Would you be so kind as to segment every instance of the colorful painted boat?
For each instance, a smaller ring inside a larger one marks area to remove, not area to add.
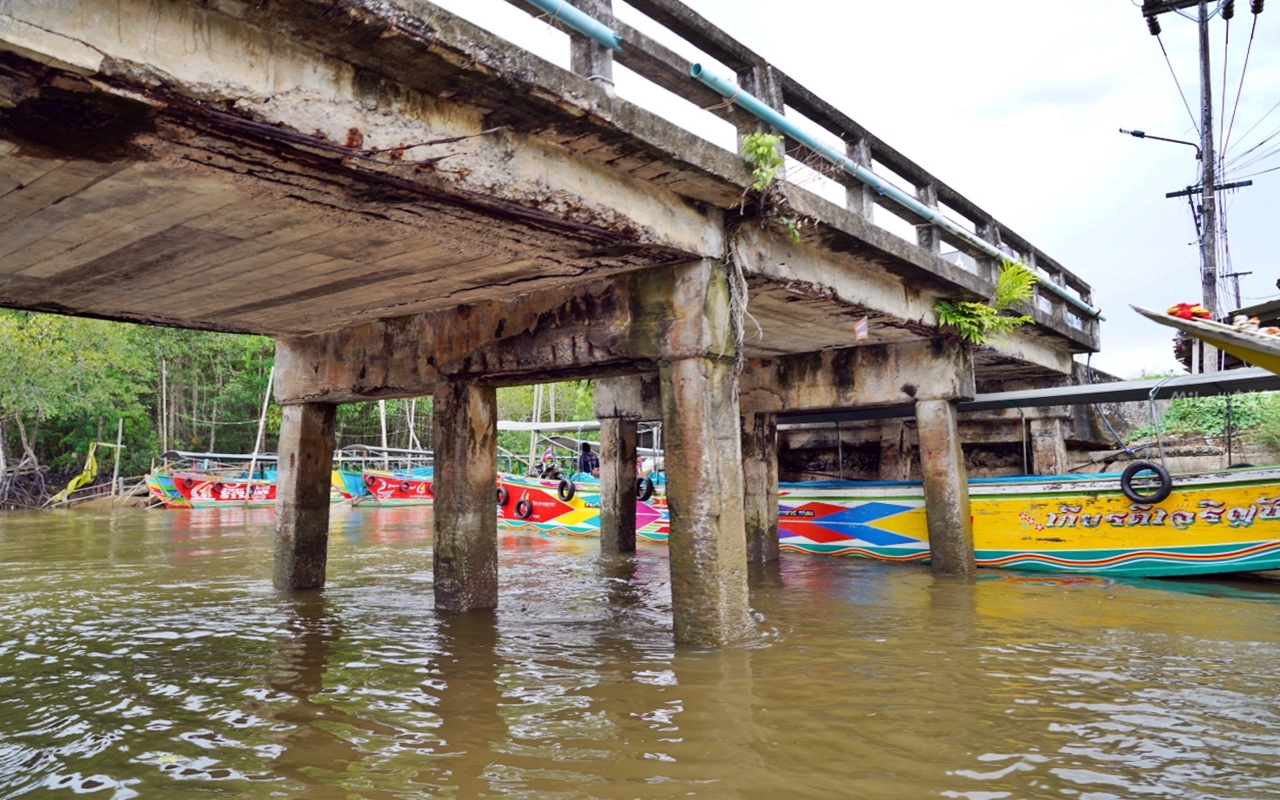
[[[432,490],[432,468],[419,468],[405,472],[385,472],[366,470],[362,471],[361,479],[366,491],[352,501],[356,503],[371,503],[383,506],[424,505],[433,503],[434,497]]]
[[[582,474],[573,477],[574,492],[568,499],[561,499],[560,482],[500,474],[497,494],[499,526],[505,529],[588,537],[600,535],[599,511],[600,501],[599,481]],[[669,532],[669,519],[665,496],[654,494],[648,500],[637,500],[637,536],[650,541],[666,542]]]
[[[145,476],[144,481],[147,486],[151,497],[168,507],[189,507],[189,504],[174,484],[173,475],[162,473],[152,472]]]
[[[205,508],[234,505],[262,506],[274,504],[276,497],[276,486],[273,472],[268,479],[234,479],[195,472],[176,472],[171,475],[174,486],[187,505],[194,508]]]
[[[1280,468],[1253,468],[1173,476],[1173,490],[1164,501],[1152,504],[1134,503],[1120,491],[1120,474],[974,479],[969,482],[977,566],[1039,571],[1155,577],[1280,569]],[[780,485],[779,542],[785,550],[826,555],[861,557],[900,562],[928,562],[929,546],[922,485],[917,482],[817,482]]]
[[[1251,330],[1242,330],[1226,324],[1208,320],[1196,319],[1187,320],[1157,311],[1136,306],[1131,306],[1135,311],[1153,321],[1176,329],[1207,343],[1248,363],[1280,375],[1280,337]]]

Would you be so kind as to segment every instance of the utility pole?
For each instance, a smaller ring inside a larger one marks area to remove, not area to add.
[[[1220,315],[1217,296],[1216,205],[1215,165],[1216,161],[1213,133],[1212,77],[1210,64],[1209,17],[1208,3],[1203,0],[1199,3],[1199,51],[1201,66],[1202,136],[1202,213],[1204,222],[1201,239],[1202,259],[1202,303],[1215,321]],[[1206,367],[1205,371],[1218,371],[1218,360],[1215,356]]]

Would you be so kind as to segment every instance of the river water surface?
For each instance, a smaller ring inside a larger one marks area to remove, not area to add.
[[[1280,597],[1266,585],[1045,579],[990,571],[974,583],[936,581],[923,568],[787,554],[779,566],[752,575],[756,634],[746,643],[716,651],[672,646],[666,548],[645,543],[634,557],[600,559],[596,541],[503,535],[500,552],[501,607],[495,614],[437,615],[432,604],[430,509],[335,510],[326,591],[284,597],[271,591],[272,509],[0,515],[0,798],[94,796],[106,798],[749,798],[1256,798],[1280,796]]]

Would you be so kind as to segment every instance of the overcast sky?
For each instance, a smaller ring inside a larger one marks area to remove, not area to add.
[[[1195,232],[1186,200],[1165,200],[1164,193],[1196,183],[1198,165],[1190,148],[1120,135],[1121,126],[1173,138],[1198,138],[1157,43],[1131,0],[911,0],[789,0],[785,3],[744,0],[687,0],[688,4],[1041,248],[1094,286],[1094,301],[1107,316],[1094,365],[1124,377],[1174,369],[1169,331],[1134,315],[1129,303],[1158,307],[1201,298]],[[1234,270],[1255,273],[1240,280],[1244,304],[1279,297],[1280,171],[1254,177],[1255,185],[1226,197]],[[1280,129],[1280,107],[1246,136],[1242,135],[1280,101],[1280,0],[1272,0],[1259,20],[1229,158]],[[559,63],[568,64],[564,36],[500,0],[438,0],[440,4]],[[1197,25],[1166,13],[1162,38],[1194,112],[1199,104]],[[717,140],[732,135],[620,71],[618,93],[660,113],[669,103],[673,119]],[[1234,101],[1251,24],[1248,0],[1239,0],[1230,30],[1228,97]],[[1221,108],[1224,22],[1213,20],[1214,109]],[[644,21],[619,1],[618,14],[640,29]],[[1278,153],[1247,172],[1280,166]]]

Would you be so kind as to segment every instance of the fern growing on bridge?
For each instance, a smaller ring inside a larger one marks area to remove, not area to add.
[[[1038,279],[1034,273],[1023,264],[1005,261],[1001,268],[992,298],[987,303],[955,299],[941,299],[934,305],[939,327],[950,329],[963,340],[975,344],[985,344],[994,338],[1001,338],[1016,328],[1033,321],[1030,316],[1022,315],[1008,316],[1003,313],[1014,306],[1031,298]]]

